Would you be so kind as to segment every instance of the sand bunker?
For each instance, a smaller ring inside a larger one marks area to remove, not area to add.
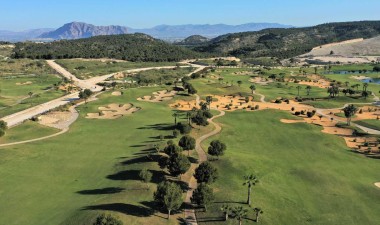
[[[307,121],[301,120],[294,120],[284,119],[279,120],[284,123],[303,123]]]
[[[274,80],[265,78],[259,77],[253,77],[255,78],[250,78],[249,80],[250,82],[262,85],[267,85],[269,83],[274,82],[272,81]]]
[[[380,182],[375,183],[373,184],[379,188],[380,188]]]
[[[114,119],[119,118],[125,115],[129,115],[141,109],[142,108],[136,107],[135,107],[131,104],[111,104],[105,107],[99,107],[99,112],[97,113],[88,113],[86,117],[86,118],[97,119]]]
[[[33,83],[30,81],[25,81],[27,82],[19,83],[21,82],[16,83],[16,85],[29,85]]]
[[[115,91],[111,93],[113,96],[120,96],[123,94],[119,91]]]
[[[169,105],[172,109],[173,108],[180,110],[188,111],[193,109],[194,108],[199,108],[199,106],[197,106],[196,101],[196,100],[187,101],[181,100],[179,100],[174,103]]]
[[[38,122],[43,125],[60,129],[63,129],[68,128],[71,123],[75,121],[76,115],[73,115],[73,113],[69,111],[64,111],[62,112],[58,111],[54,111],[38,117]]]
[[[136,99],[140,101],[154,102],[158,102],[170,100],[177,94],[177,91],[173,91],[161,90],[163,91],[153,92],[153,96],[146,96]]]

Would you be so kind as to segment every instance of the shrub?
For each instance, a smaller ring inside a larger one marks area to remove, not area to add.
[[[180,132],[182,134],[189,134],[192,128],[189,124],[185,123],[178,122],[176,127]]]
[[[294,114],[294,115],[299,116],[301,113],[298,111],[297,110]]]
[[[108,215],[102,214],[97,217],[95,223],[94,221],[93,225],[123,225],[123,222],[116,218],[110,215]]]
[[[259,109],[259,105],[256,105],[255,108],[256,110]]]

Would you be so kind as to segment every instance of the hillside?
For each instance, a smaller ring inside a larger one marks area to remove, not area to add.
[[[181,41],[174,44],[188,46],[199,45],[203,44],[209,41],[210,40],[206,37],[199,35],[192,35]]]
[[[106,35],[127,34],[127,28],[120,26],[97,26],[90,24],[79,22],[72,22],[66,24],[59,28],[55,30],[41,34],[38,38],[58,40],[63,39],[73,39],[86,38],[94,36],[102,35]]]
[[[70,40],[64,40],[47,43],[33,43],[29,42],[21,43],[17,43],[14,51],[13,58],[48,59],[75,58],[110,58],[121,59],[131,61],[176,61],[184,59],[195,58],[201,55],[201,54],[183,47],[173,45],[160,40],[155,39],[150,36],[143,34],[125,34],[121,35],[116,35],[98,36],[84,39]]]
[[[362,21],[356,22],[333,23],[323,24],[311,27],[299,28],[277,29],[267,29],[256,32],[247,32],[223,35],[211,40],[208,44],[194,49],[201,52],[211,52],[217,54],[231,55],[241,57],[257,57],[266,56],[282,58],[287,58],[292,57],[309,52],[314,47],[334,42],[338,42],[358,38],[371,38],[380,35],[380,21]]]
[[[347,56],[363,56],[380,55],[380,36],[375,37],[367,39],[355,39],[351,41],[347,42],[341,42],[328,45],[319,46],[313,49],[309,52],[304,55],[311,56],[321,56],[330,55],[331,51],[336,55]]]

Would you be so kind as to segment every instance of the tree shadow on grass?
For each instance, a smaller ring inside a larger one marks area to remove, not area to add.
[[[141,170],[124,170],[126,171],[121,171],[115,174],[109,175],[108,174],[107,179],[114,180],[141,180],[139,176],[139,174]],[[165,180],[165,175],[167,174],[163,171],[151,170],[149,170],[152,174],[152,178],[151,182],[156,183],[158,183],[164,180]]]
[[[95,195],[110,194],[114,194],[122,192],[122,191],[126,189],[123,188],[115,187],[109,187],[105,188],[97,189],[87,190],[77,191],[76,193],[84,195]]]
[[[121,162],[122,165],[129,165],[145,163],[152,162],[157,162],[159,160],[160,156],[161,155],[150,155],[149,157],[145,155],[143,156],[134,158],[125,160],[126,161]]]
[[[146,125],[147,126],[136,128],[139,129],[148,129],[161,130],[165,131],[169,130],[173,130],[174,129],[174,125],[173,124],[165,123],[158,123],[160,124]]]
[[[194,158],[195,157],[188,156],[189,161],[192,163],[198,163],[198,159]]]
[[[149,208],[123,203],[113,203],[109,204],[104,204],[89,206],[83,207],[82,210],[99,210],[112,211],[127,214],[125,215],[130,215],[140,217],[147,217],[153,215],[153,210]]]

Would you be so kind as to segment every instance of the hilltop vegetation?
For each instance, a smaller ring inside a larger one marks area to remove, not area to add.
[[[175,61],[179,61],[184,59],[195,58],[199,57],[201,54],[188,49],[170,44],[160,40],[155,39],[150,36],[143,34],[126,34],[122,35],[97,36],[85,39],[56,41],[49,43],[30,43],[32,42],[17,43],[15,48],[13,58],[20,58],[43,59],[87,58],[110,58],[121,59],[131,61],[147,61],[154,62]]]
[[[358,38],[370,38],[380,34],[380,21],[362,21],[360,22],[355,22],[333,23],[323,24],[312,27],[301,28],[275,29],[267,29],[256,32],[248,32],[229,34],[217,37],[205,45],[195,48],[196,51],[225,55],[231,55],[239,57],[269,57],[288,58],[309,52],[314,47],[325,44]]]

